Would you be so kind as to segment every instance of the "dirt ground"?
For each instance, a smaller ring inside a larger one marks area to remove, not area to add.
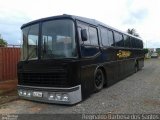
[[[10,80],[6,81],[0,82],[0,105],[5,103],[13,101],[18,99],[16,87],[17,87],[17,80]]]
[[[6,103],[13,101],[18,99],[17,92],[17,90],[11,90],[13,91],[5,92],[5,93],[0,95],[0,105]]]
[[[0,81],[0,95],[6,92],[11,91],[14,89],[16,89],[17,85],[17,82],[19,81],[15,80],[8,80],[6,81]]]

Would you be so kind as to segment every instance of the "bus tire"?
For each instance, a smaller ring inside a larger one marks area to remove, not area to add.
[[[94,86],[95,92],[98,92],[103,88],[104,82],[105,77],[103,71],[101,69],[97,69],[95,72],[94,77]]]

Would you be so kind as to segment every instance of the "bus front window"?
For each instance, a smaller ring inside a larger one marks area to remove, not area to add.
[[[62,19],[64,20],[57,20],[47,21],[42,23],[42,31],[41,52],[41,58],[43,59],[66,58],[70,58],[77,57],[76,47],[75,40],[75,34],[74,25],[73,21],[66,19]]]
[[[39,36],[38,38],[39,32],[39,24],[34,24],[36,25],[33,25],[26,27],[22,29],[23,37],[22,53],[21,58],[23,60],[33,59],[37,59],[38,57],[38,42]]]

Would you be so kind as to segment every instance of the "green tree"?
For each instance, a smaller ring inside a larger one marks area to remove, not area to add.
[[[6,47],[7,46],[7,42],[1,37],[1,33],[0,36],[0,47]]]
[[[156,48],[156,52],[160,55],[160,48]]]
[[[146,54],[150,51],[146,48],[143,49],[144,54]]]
[[[129,29],[128,28],[127,33],[137,37],[141,37],[139,35],[133,27],[132,29]]]

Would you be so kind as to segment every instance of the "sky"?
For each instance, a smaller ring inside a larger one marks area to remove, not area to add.
[[[153,48],[160,48],[160,28],[159,24],[160,20],[160,0],[0,0],[0,33],[2,38],[6,40],[10,44],[20,44],[22,39],[21,31],[20,27],[25,23],[41,18],[58,15],[67,14],[75,15],[90,18],[95,19],[120,30],[126,32],[128,28],[135,28],[137,32],[143,40],[144,44],[144,47]]]

